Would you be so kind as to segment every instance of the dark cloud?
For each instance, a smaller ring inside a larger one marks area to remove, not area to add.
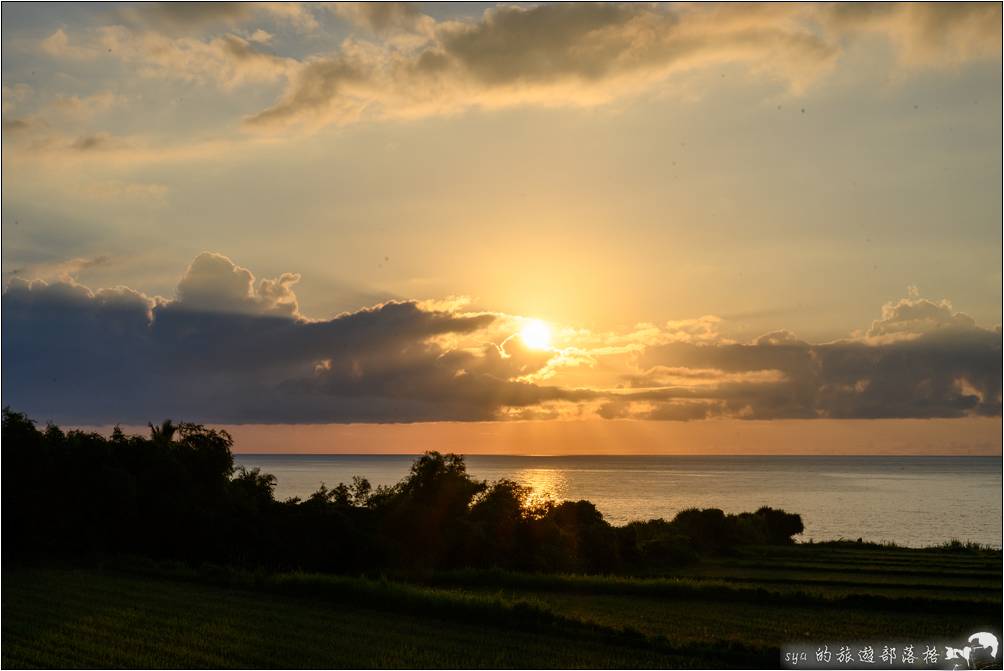
[[[339,2],[333,6],[336,13],[356,25],[378,34],[382,34],[397,31],[408,31],[416,29],[422,21],[423,16],[419,10],[418,3],[410,2]]]
[[[33,124],[30,120],[21,118],[2,119],[2,131],[5,133],[15,133],[25,131],[31,128]]]
[[[503,7],[487,13],[481,22],[454,26],[443,30],[437,58],[419,58],[419,69],[438,71],[450,62],[472,75],[475,80],[487,85],[496,85],[517,82],[548,82],[569,77],[599,80],[627,67],[643,67],[649,59],[657,62],[671,59],[671,54],[660,54],[657,48],[646,54],[637,51],[626,63],[624,57],[631,52],[631,45],[622,36],[632,22],[647,17],[661,17],[660,25],[670,36],[679,19],[673,14],[652,13],[650,8],[598,3],[559,3],[531,8]],[[686,51],[681,45],[678,54]]]
[[[109,134],[104,133],[95,134],[82,136],[73,141],[70,146],[74,150],[82,152],[96,151],[106,149],[114,145],[114,142]]]
[[[548,356],[512,343],[469,351],[442,345],[436,338],[468,334],[487,328],[496,317],[425,309],[414,301],[392,302],[316,322],[296,317],[290,274],[256,284],[251,273],[217,254],[201,254],[179,282],[176,300],[153,299],[127,288],[93,291],[71,281],[51,283],[13,279],[3,297],[3,402],[41,417],[71,422],[144,422],[165,415],[188,420],[241,423],[473,420],[494,419],[502,408],[530,406],[553,400],[579,400],[591,394],[538,385],[517,379],[544,366]]]
[[[253,5],[245,2],[195,2],[155,2],[141,6],[141,15],[146,21],[160,25],[167,24],[173,27],[184,28],[201,27],[220,23],[231,24],[248,20],[253,14]],[[136,17],[136,8],[130,8],[129,17]]]
[[[654,384],[664,380],[666,368],[687,367],[717,371],[722,380],[719,384],[679,387],[655,387],[630,394],[631,401],[651,403],[635,415],[654,418],[671,413],[700,415],[694,404],[702,406],[708,415],[764,419],[787,418],[943,418],[1001,415],[1001,380],[1002,340],[1000,331],[979,328],[967,315],[952,312],[950,304],[910,298],[885,306],[882,319],[874,322],[866,337],[817,345],[802,342],[788,332],[774,332],[749,344],[697,344],[681,342],[646,348],[638,362],[651,373],[629,379],[634,388],[647,380]],[[773,371],[776,379],[744,379],[736,376],[760,371]],[[623,402],[607,408],[607,414],[629,412]]]
[[[457,421],[547,417],[595,411],[600,417],[682,421],[719,417],[751,419],[814,418],[946,418],[1001,415],[1001,329],[985,330],[946,303],[919,298],[916,294],[888,305],[867,331],[846,340],[820,344],[806,343],[787,330],[772,331],[748,343],[726,342],[715,334],[715,318],[669,324],[660,338],[646,330],[647,346],[638,345],[632,371],[625,370],[620,388],[604,390],[540,384],[564,365],[580,366],[569,353],[534,350],[514,336],[492,343],[499,316],[410,301],[392,301],[324,320],[309,320],[300,315],[293,287],[300,277],[292,272],[261,280],[220,254],[201,253],[181,276],[174,299],[152,298],[125,286],[93,291],[68,278],[52,283],[13,278],[2,298],[4,403],[43,419],[75,423],[143,422],[168,417],[195,421],[245,423]],[[581,361],[611,361],[602,341]]]

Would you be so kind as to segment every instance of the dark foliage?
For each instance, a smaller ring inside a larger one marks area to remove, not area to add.
[[[800,516],[765,507],[753,513],[727,515],[718,509],[684,510],[673,521],[653,520],[613,528],[589,501],[534,501],[529,490],[508,479],[489,483],[469,477],[462,456],[430,452],[417,459],[408,475],[396,486],[373,489],[365,478],[319,490],[306,499],[274,500],[275,477],[255,469],[234,468],[229,433],[192,424],[166,422],[152,428],[150,437],[126,436],[117,428],[110,438],[79,431],[64,432],[51,425],[40,431],[25,415],[3,410],[4,557],[37,553],[78,554],[130,553],[182,560],[344,572],[379,570],[430,571],[447,568],[496,568],[526,571],[601,573],[652,571],[693,561],[701,554],[725,552],[740,544],[789,544],[793,535],[803,532]]]

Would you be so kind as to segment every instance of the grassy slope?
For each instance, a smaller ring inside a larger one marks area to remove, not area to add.
[[[146,576],[109,571],[54,569],[6,570],[3,585],[3,667],[67,666],[478,667],[607,667],[776,665],[778,645],[799,640],[953,638],[987,626],[1000,630],[1001,554],[923,552],[899,549],[816,546],[754,550],[733,558],[707,562],[658,580],[523,575],[497,572],[466,572],[431,576],[425,586],[310,575],[256,576],[230,573],[206,575],[184,572]],[[230,589],[205,583],[230,582]]]
[[[950,552],[887,547],[857,547],[853,544],[816,544],[752,549],[735,558],[704,562],[679,573],[692,579],[719,580],[751,586],[761,586],[773,590],[799,590],[834,596],[844,594],[879,594],[887,596],[963,600],[969,602],[981,600],[1000,601],[1002,571],[1001,554],[981,552]]]
[[[757,549],[730,558],[706,561],[661,578],[644,580],[465,572],[435,576],[431,581],[443,588],[451,586],[512,599],[529,599],[555,612],[608,625],[629,626],[647,634],[664,636],[676,642],[713,639],[739,641],[751,646],[777,646],[796,641],[862,640],[882,636],[903,639],[951,639],[989,626],[1001,630],[1001,553],[951,553],[905,549],[823,545]]]
[[[47,569],[4,574],[2,663],[5,668],[46,667],[188,667],[357,668],[380,667],[602,667],[688,665],[696,660],[677,658],[637,646],[598,643],[559,632],[504,631],[495,627],[306,599],[289,595],[224,588],[166,579],[88,571]]]
[[[861,608],[830,608],[683,599],[677,600],[632,596],[506,591],[507,598],[528,598],[555,612],[571,617],[585,619],[610,626],[629,626],[649,635],[661,635],[679,643],[714,640],[729,640],[756,647],[777,646],[799,641],[865,640],[882,636],[899,640],[916,638],[951,639],[987,624],[987,616],[974,618],[961,614],[904,613],[898,610],[876,610]]]

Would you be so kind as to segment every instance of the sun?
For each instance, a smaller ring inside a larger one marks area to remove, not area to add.
[[[540,320],[531,320],[524,325],[520,333],[520,336],[524,344],[531,349],[540,350],[551,350],[551,330],[549,326]]]

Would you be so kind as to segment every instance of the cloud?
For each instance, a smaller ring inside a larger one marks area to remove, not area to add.
[[[42,52],[54,58],[76,61],[119,61],[131,75],[217,86],[227,91],[249,85],[284,87],[270,106],[261,105],[276,93],[268,87],[251,98],[253,107],[243,110],[243,128],[267,133],[349,124],[365,119],[404,119],[525,105],[551,107],[602,105],[676,85],[690,86],[692,76],[730,66],[799,94],[840,66],[843,55],[857,43],[879,40],[889,44],[894,66],[909,69],[952,66],[976,60],[1001,58],[1000,5],[990,3],[799,4],[565,3],[496,6],[475,18],[436,20],[411,3],[340,3],[324,6],[354,29],[339,45],[322,44],[319,17],[326,16],[320,7],[302,3],[151,3],[117,10],[118,23],[70,34],[62,27],[38,43]],[[289,45],[254,23],[262,20],[273,33],[289,27],[312,36],[284,55],[277,50]],[[86,110],[104,103],[76,105],[68,98],[63,107]]]
[[[355,120],[364,109],[381,118],[450,112],[469,107],[499,107],[525,103],[551,105],[606,103],[622,94],[639,91],[674,72],[733,62],[749,63],[755,70],[797,85],[830,66],[836,50],[782,7],[747,10],[676,9],[648,4],[559,3],[532,7],[503,6],[487,10],[479,21],[444,21],[428,28],[429,38],[410,50],[347,39],[335,55],[307,60],[284,96],[276,105],[248,119],[252,126],[283,125],[296,122],[343,123]],[[372,25],[402,21],[392,9],[373,16],[374,9],[345,9],[356,16],[355,21]]]
[[[219,26],[236,26],[264,16],[290,25],[302,31],[309,32],[317,29],[319,25],[308,4],[296,2],[153,2],[135,6],[126,6],[118,12],[121,18],[130,23],[142,25],[161,31],[182,32]]]
[[[384,34],[398,32],[424,32],[434,24],[434,20],[420,12],[417,4],[409,2],[340,2],[332,5],[334,12],[340,17],[359,27],[376,34]]]
[[[73,42],[64,30],[60,29],[41,42],[42,51],[55,58],[70,60],[114,59],[132,67],[140,76],[203,83],[214,83],[225,89],[231,89],[252,82],[270,82],[286,76],[296,63],[293,59],[282,57],[259,48],[263,43],[261,33],[252,34],[250,39],[234,33],[227,33],[208,38],[168,35],[156,30],[120,25],[109,25],[87,32]],[[101,104],[100,98],[88,102]]]
[[[638,364],[646,373],[626,378],[633,388],[650,384],[648,391],[630,394],[605,412],[655,419],[668,413],[696,413],[695,404],[705,409],[706,415],[761,419],[792,418],[908,418],[1000,416],[1002,403],[1000,365],[1002,352],[1000,331],[980,328],[970,316],[952,311],[950,303],[911,297],[883,306],[882,319],[875,321],[866,335],[830,343],[809,344],[786,331],[770,333],[749,344],[677,342],[649,347],[639,355]],[[681,379],[680,370],[709,369],[718,379],[710,383],[693,384]],[[629,402],[649,404],[632,412]]]
[[[167,414],[176,418],[239,423],[475,420],[494,419],[504,411],[558,401],[591,398],[591,392],[542,386],[518,380],[521,375],[544,364],[548,356],[513,345],[502,347],[489,343],[476,350],[443,346],[441,336],[475,334],[494,323],[496,316],[424,309],[415,301],[390,302],[325,320],[308,320],[298,315],[292,285],[299,277],[291,273],[255,284],[253,274],[219,254],[205,253],[196,258],[181,279],[174,300],[155,298],[124,287],[93,291],[69,279],[52,283],[14,278],[3,296],[3,401],[42,417],[54,417],[61,421],[142,422]]]
[[[643,325],[620,335],[556,328],[556,351],[531,350],[518,336],[520,316],[466,311],[465,301],[392,301],[325,319],[310,319],[300,313],[294,287],[301,277],[293,272],[262,280],[221,254],[206,252],[196,257],[179,279],[174,298],[153,297],[123,286],[93,291],[74,280],[80,270],[107,262],[106,258],[76,259],[15,274],[2,298],[4,402],[42,418],[84,423],[143,422],[164,416],[197,421],[247,423],[457,421],[598,416],[609,418],[684,421],[721,417],[745,419],[946,418],[1001,415],[1001,331],[981,328],[945,301],[929,301],[916,294],[888,304],[869,330],[832,343],[808,343],[786,330],[773,331],[745,344],[720,337],[715,317],[675,321],[661,326]],[[612,373],[618,385],[604,384]]]
[[[12,118],[4,118],[2,121],[2,131],[5,135],[26,134],[32,131],[38,130],[46,128],[45,122],[38,118],[30,117]]]
[[[109,91],[100,91],[88,96],[58,96],[52,103],[53,108],[64,115],[78,119],[87,119],[101,113],[107,112],[122,105],[127,102],[128,97]]]
[[[108,265],[111,261],[110,257],[102,255],[90,258],[78,257],[62,261],[35,263],[30,265],[17,267],[4,272],[8,275],[18,277],[24,280],[59,280],[65,282],[74,283],[74,279],[80,272],[94,268]]]
[[[18,106],[22,105],[31,99],[34,94],[34,89],[29,85],[22,83],[17,83],[9,86],[5,84],[2,87],[2,110],[5,115],[16,110]]]
[[[177,285],[177,306],[186,310],[212,312],[233,312],[253,314],[275,314],[299,317],[297,298],[292,288],[300,279],[300,275],[295,273],[285,273],[274,279],[262,279],[256,289],[253,274],[247,269],[233,263],[229,258],[217,253],[204,252],[194,259]]]
[[[216,83],[226,90],[253,82],[270,82],[286,76],[293,66],[294,61],[259,49],[254,42],[235,34],[226,34],[207,39],[168,36],[152,31],[138,31],[122,26],[109,26],[100,28],[92,40],[108,55],[134,67],[143,76],[203,83]]]
[[[945,299],[939,302],[918,298],[915,288],[911,296],[892,303],[885,304],[882,309],[882,318],[873,322],[867,334],[871,338],[879,339],[888,338],[903,338],[910,339],[943,330],[972,330],[976,325],[971,317],[962,313],[953,312],[951,304]]]
[[[977,59],[1001,57],[1001,5],[997,3],[969,2],[877,2],[873,3],[835,3],[827,8],[826,20],[833,31],[852,35],[859,32],[872,32],[885,36],[893,43],[897,56],[903,64],[914,67],[946,67]]]
[[[83,46],[71,44],[69,36],[64,29],[60,28],[40,42],[40,47],[43,52],[51,57],[59,59],[86,60],[91,60],[98,56],[99,52],[96,46],[90,45]]]
[[[248,20],[254,15],[252,5],[241,2],[154,2],[135,7],[125,7],[122,12],[124,17],[159,26],[182,28],[202,27],[217,24],[231,25]]]
[[[958,5],[905,3],[877,6],[783,4],[699,5],[560,3],[531,6],[501,6],[486,10],[480,19],[436,22],[409,6],[362,3],[336,6],[336,12],[371,33],[397,36],[382,43],[347,39],[335,53],[313,56],[304,62],[279,102],[248,118],[248,126],[260,128],[352,123],[365,114],[378,119],[454,113],[469,108],[492,108],[526,104],[550,106],[597,105],[648,90],[676,75],[729,64],[744,66],[751,75],[773,79],[798,93],[836,66],[847,45],[867,34],[876,34],[892,43],[902,66],[919,67],[1000,56],[1000,5],[991,4]],[[413,35],[410,41],[402,40],[401,33]]]
[[[252,3],[255,8],[273,18],[284,22],[303,32],[311,32],[319,28],[319,24],[311,9],[312,3],[289,2],[279,1],[277,2],[268,2]]]
[[[274,36],[270,33],[260,28],[252,32],[247,38],[249,41],[261,44],[269,44],[272,40]]]
[[[120,146],[120,141],[107,133],[97,133],[80,136],[71,143],[70,147],[74,150],[81,152],[86,152],[99,151]]]
[[[739,382],[772,384],[783,382],[786,378],[782,371],[774,369],[755,370],[732,372],[712,368],[670,367],[661,365],[650,368],[641,374],[624,376],[629,387],[638,388],[681,386],[697,387]]]

